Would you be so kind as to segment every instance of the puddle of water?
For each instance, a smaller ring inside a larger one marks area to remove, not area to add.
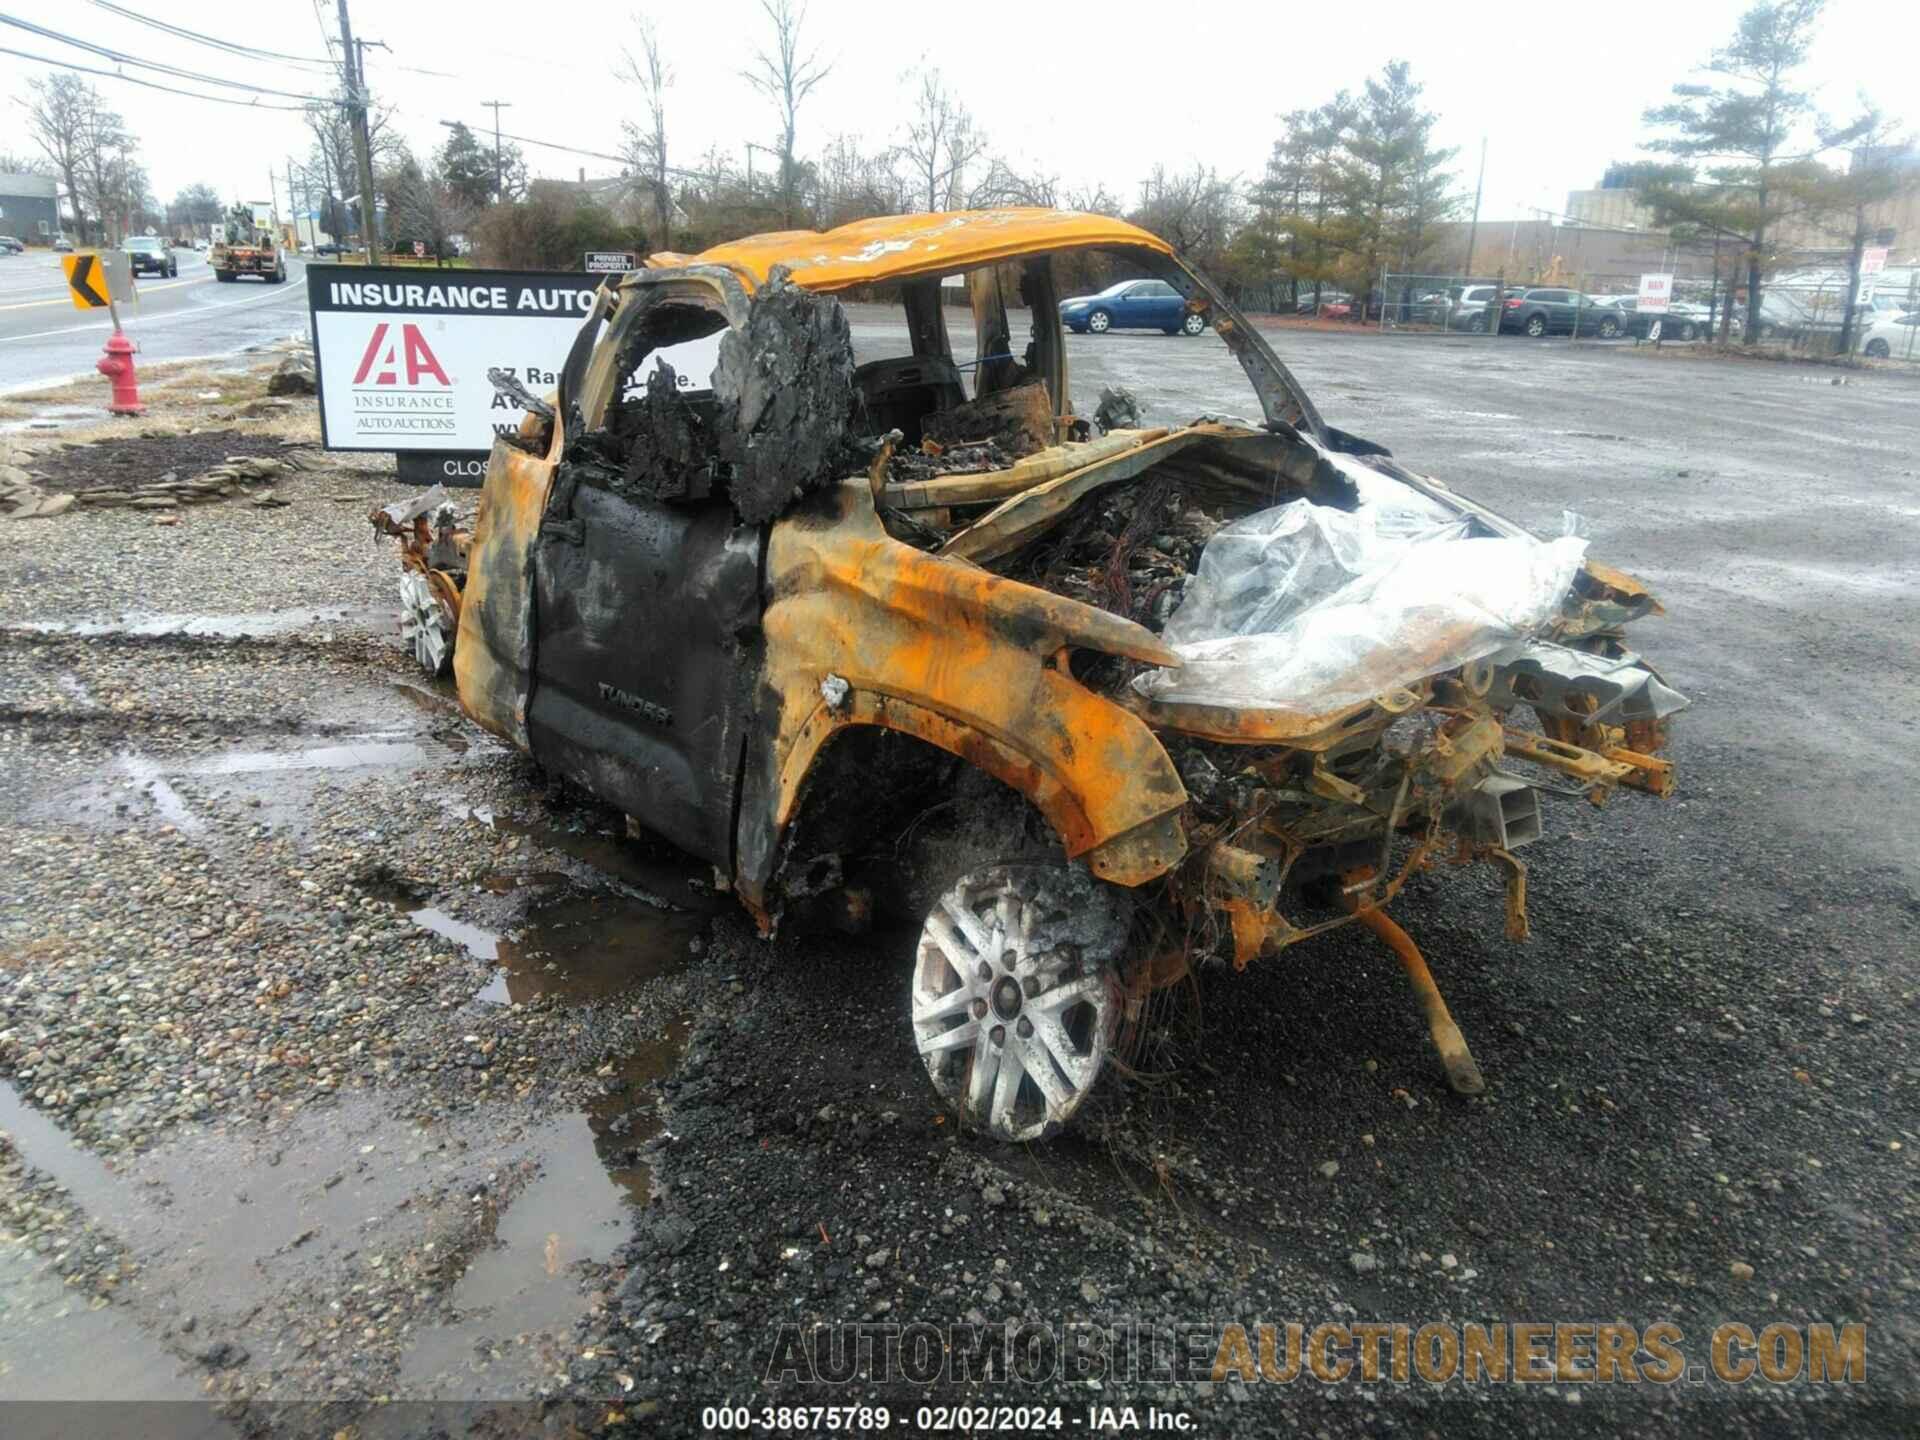
[[[515,1399],[566,1362],[583,1304],[581,1265],[608,1262],[627,1235],[632,1207],[651,1198],[651,1175],[642,1148],[662,1130],[657,1087],[683,1055],[692,1022],[684,1017],[600,1074],[604,1092],[585,1106],[513,1136],[496,1115],[479,1111],[426,1126],[389,1117],[371,1097],[343,1096],[337,1108],[306,1114],[285,1131],[264,1138],[198,1131],[110,1168],[0,1081],[0,1124],[28,1163],[59,1180],[82,1211],[133,1246],[140,1276],[121,1304],[94,1311],[24,1247],[0,1247],[0,1399],[188,1399],[199,1395],[198,1376],[148,1332],[193,1313],[200,1321],[187,1345],[227,1337],[269,1356],[280,1338],[263,1328],[290,1296],[323,1293],[382,1254],[399,1255],[428,1235],[437,1198],[462,1205],[473,1176],[530,1160],[539,1171],[491,1220],[491,1228],[446,1296],[445,1322],[417,1329],[392,1392],[403,1399]]]
[[[105,419],[108,415],[104,407],[87,405],[56,405],[37,408],[34,418],[0,422],[0,433],[18,433],[30,430],[41,431],[58,429],[68,425]]]
[[[416,741],[371,740],[352,743],[327,745],[288,751],[227,752],[188,767],[188,773],[203,775],[229,775],[307,769],[341,770],[423,765],[435,757],[436,748]]]
[[[57,1272],[40,1269],[32,1252],[24,1246],[0,1246],[0,1401],[66,1402],[111,1398],[117,1402],[205,1400],[197,1382],[183,1371],[181,1363],[141,1330],[122,1305],[110,1305],[94,1310],[86,1294],[64,1284]],[[11,1440],[76,1433],[70,1415],[43,1430],[34,1428],[34,1415],[10,1408],[7,1432]]]
[[[692,1026],[692,1017],[684,1016],[671,1021],[660,1039],[643,1045],[615,1065],[606,1096],[588,1106],[586,1114],[602,1162],[609,1176],[637,1203],[645,1204],[652,1196],[651,1167],[639,1158],[644,1145],[665,1128],[650,1086],[672,1073],[684,1053]]]
[[[546,994],[570,1002],[591,1001],[618,994],[685,966],[690,941],[704,930],[705,911],[666,910],[645,900],[611,892],[569,891],[531,905],[521,926],[506,936],[460,920],[433,906],[407,912],[414,924],[462,945],[474,956],[501,967],[474,997],[483,1003],[517,1005]]]
[[[510,1399],[525,1396],[529,1379],[551,1372],[569,1358],[572,1327],[584,1307],[577,1266],[608,1261],[627,1232],[630,1208],[651,1198],[651,1169],[639,1158],[640,1148],[663,1128],[653,1084],[672,1072],[685,1048],[692,1021],[684,1017],[671,1023],[662,1037],[617,1063],[606,1095],[581,1113],[553,1121],[532,1133],[542,1171],[497,1215],[490,1243],[473,1258],[447,1298],[452,1321],[421,1331],[403,1359],[394,1392],[405,1399]]]
[[[6,627],[15,631],[53,635],[87,637],[122,635],[145,637],[174,635],[228,638],[267,638],[306,630],[317,625],[352,623],[389,627],[394,623],[391,611],[335,606],[256,612],[216,614],[180,613],[133,613],[110,619],[22,622]]]
[[[524,837],[539,846],[571,856],[663,905],[708,910],[714,906],[711,890],[694,888],[696,882],[703,882],[711,871],[663,841],[639,840],[595,830],[531,824],[509,816],[478,815],[497,830]]]
[[[10,1082],[0,1079],[0,1129],[9,1135],[16,1150],[33,1166],[62,1185],[88,1214],[102,1214],[125,1187],[99,1157],[81,1148],[45,1114],[24,1101]]]
[[[502,968],[478,998],[496,1003],[522,1004],[542,994],[575,1001],[600,999],[683,968],[688,958],[690,941],[705,929],[706,915],[691,911],[664,911],[646,902],[601,892],[569,893],[531,907],[524,927],[499,943],[497,958]]]
[[[477,958],[492,961],[498,959],[499,937],[492,932],[456,919],[437,908],[428,907],[410,911],[408,917],[415,925],[460,944]]]
[[[63,811],[115,808],[130,790],[144,795],[159,818],[188,834],[205,829],[204,821],[174,782],[197,777],[241,782],[247,777],[287,777],[264,780],[254,798],[261,800],[264,819],[292,822],[299,818],[302,802],[319,774],[331,775],[358,770],[417,769],[447,758],[452,749],[436,740],[399,737],[405,732],[384,732],[340,742],[285,750],[228,750],[194,760],[161,759],[136,753],[119,757],[119,776],[91,782],[60,801]]]

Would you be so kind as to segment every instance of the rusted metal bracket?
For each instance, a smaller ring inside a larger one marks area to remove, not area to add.
[[[1506,849],[1490,848],[1486,855],[1505,870],[1506,938],[1517,943],[1530,938],[1530,926],[1527,911],[1527,866]]]
[[[1363,908],[1350,898],[1348,903],[1356,905],[1356,918],[1386,944],[1399,960],[1422,1006],[1435,1047],[1440,1055],[1451,1088],[1458,1094],[1470,1096],[1485,1092],[1485,1081],[1461,1030],[1454,1021],[1418,947],[1401,927],[1376,906]],[[1348,873],[1349,884],[1370,885],[1373,875],[1370,867]]]
[[[1665,759],[1614,746],[1602,752],[1607,760],[1630,767],[1630,773],[1621,777],[1620,783],[1629,787],[1641,790],[1661,798],[1670,798],[1675,789],[1675,777],[1673,763]]]

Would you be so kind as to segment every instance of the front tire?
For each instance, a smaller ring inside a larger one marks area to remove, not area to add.
[[[1005,1142],[1033,1142],[1054,1134],[1068,1122],[1095,1087],[1115,1040],[1122,1006],[1116,964],[1125,947],[1128,921],[1117,893],[1077,867],[1048,862],[1006,862],[964,874],[936,900],[922,930],[910,979],[910,1018],[916,1044],[936,1090],[964,1123]]]
[[[1532,315],[1526,320],[1524,326],[1524,333],[1531,338],[1540,338],[1545,336],[1548,328],[1546,318],[1540,315]]]
[[[1620,327],[1618,321],[1610,317],[1602,319],[1599,325],[1598,334],[1601,339],[1616,339],[1620,332]]]
[[[1868,358],[1883,359],[1889,359],[1891,353],[1889,344],[1886,340],[1876,339],[1868,341],[1864,348],[1864,353]]]
[[[1095,310],[1088,316],[1087,327],[1093,334],[1104,334],[1110,330],[1112,322],[1110,314],[1103,310]]]
[[[1206,328],[1206,318],[1200,313],[1189,313],[1181,323],[1180,332],[1188,337],[1196,337],[1203,333]]]

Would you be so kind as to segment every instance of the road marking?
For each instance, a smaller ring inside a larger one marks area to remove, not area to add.
[[[149,319],[140,319],[128,322],[124,328],[136,334],[172,320],[209,317],[215,311],[277,300],[304,299],[304,286],[270,286],[270,293],[241,300],[211,304],[185,310],[175,311]],[[0,336],[0,343],[5,343],[110,329],[110,323],[70,326],[59,329],[22,335]]]
[[[151,285],[145,288],[150,293],[169,289],[185,285],[210,282],[214,278],[210,275],[176,280]],[[59,299],[31,301],[0,305],[0,311],[7,311],[68,303],[64,297]]]

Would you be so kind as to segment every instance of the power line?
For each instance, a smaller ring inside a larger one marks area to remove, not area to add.
[[[6,14],[0,14],[0,24],[10,25],[46,39],[65,44],[116,62],[162,73],[177,79],[322,104],[334,103],[329,99],[300,92],[285,91],[222,78],[170,65],[144,60],[116,50],[72,37]]]
[[[223,103],[261,111],[281,111],[291,113],[305,113],[307,107],[272,104],[193,92],[128,75],[19,51],[10,47],[0,46],[0,54],[10,55],[54,67],[126,82],[180,96],[216,103]]]
[[[332,58],[299,57],[243,45],[203,34],[156,19],[105,0],[91,0],[96,7],[176,37],[202,44],[242,57],[275,61],[296,65],[316,66],[330,70],[337,68]]]

